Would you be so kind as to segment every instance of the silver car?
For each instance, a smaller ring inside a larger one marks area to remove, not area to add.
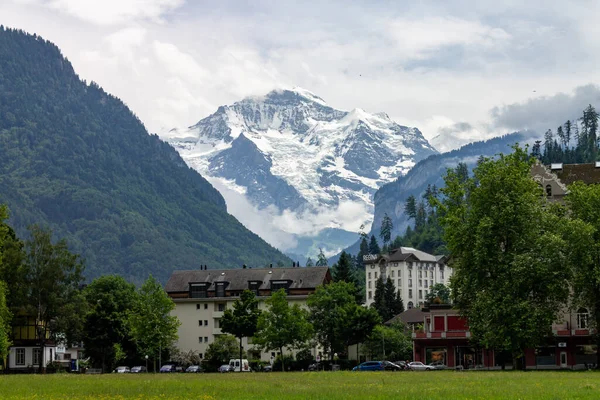
[[[424,364],[421,362],[412,362],[408,363],[409,370],[422,371],[430,371],[436,369],[433,366]]]

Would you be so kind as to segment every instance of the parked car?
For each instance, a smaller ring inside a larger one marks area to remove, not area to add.
[[[229,364],[223,364],[218,368],[218,372],[225,373],[234,371],[233,370]]]
[[[145,366],[135,366],[131,368],[131,373],[143,373],[147,372],[147,370]]]
[[[191,365],[184,371],[187,373],[199,373],[203,372],[201,366],[199,365]]]
[[[441,361],[435,361],[429,364],[429,365],[435,369],[445,369],[448,367]]]
[[[393,363],[389,361],[383,361],[384,369],[386,371],[390,371],[394,372],[398,371],[402,371],[403,369],[401,366],[395,363]]]
[[[160,373],[168,373],[177,372],[176,367],[174,364],[164,364],[160,369]]]
[[[318,362],[317,362],[310,364],[308,367],[308,371],[319,371],[323,369],[320,363]]]
[[[114,371],[114,372],[119,373],[130,373],[131,371],[129,367],[125,366],[118,366]]]
[[[242,372],[251,372],[251,369],[249,365],[249,361],[246,359],[242,359],[240,363],[240,359],[231,359],[229,363],[229,364],[231,368],[231,372],[240,372],[240,368]]]
[[[265,365],[262,370],[264,372],[272,372],[272,366],[270,365]]]
[[[396,361],[393,363],[399,366],[404,370],[405,370],[409,369],[406,361]]]
[[[353,368],[353,371],[383,371],[385,370],[385,366],[384,362],[378,361],[368,361],[360,364]]]
[[[435,367],[428,365],[424,364],[421,362],[410,362],[408,365],[410,370],[419,371],[430,371],[434,369],[435,369]]]

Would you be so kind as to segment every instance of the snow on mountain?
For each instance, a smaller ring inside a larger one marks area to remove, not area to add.
[[[249,212],[267,214],[270,218],[258,218],[259,228],[248,227],[256,232],[266,224],[271,224],[277,229],[300,236],[315,236],[327,227],[356,232],[361,223],[370,223],[373,213],[373,194],[381,186],[404,174],[418,161],[438,152],[428,142],[418,129],[402,126],[392,121],[386,113],[372,114],[357,108],[348,112],[332,108],[321,98],[305,89],[296,88],[289,90],[275,90],[264,96],[248,97],[232,105],[219,107],[216,112],[185,129],[173,129],[160,136],[176,148],[187,163],[209,179],[217,179],[233,193],[245,196],[253,206],[255,210],[229,208],[230,212],[237,217]],[[283,249],[298,253],[298,249],[286,249],[284,244],[272,243]],[[351,212],[341,214],[340,207]]]

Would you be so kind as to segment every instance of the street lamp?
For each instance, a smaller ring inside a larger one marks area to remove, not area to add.
[[[148,355],[145,355],[146,367],[146,372],[148,372]]]

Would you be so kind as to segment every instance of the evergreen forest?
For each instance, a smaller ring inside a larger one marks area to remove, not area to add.
[[[68,242],[70,249],[83,257],[86,265],[86,279],[90,280],[103,274],[118,274],[135,283],[141,283],[150,273],[163,283],[175,269],[193,269],[201,266],[229,268],[292,262],[288,258],[247,229],[227,212],[225,201],[217,190],[195,171],[189,168],[174,149],[154,135],[149,135],[142,123],[121,100],[107,93],[96,82],[86,83],[77,76],[71,64],[55,45],[38,36],[0,26],[0,202],[8,205],[11,225],[22,238],[26,236],[28,226],[35,224],[49,228]]]

